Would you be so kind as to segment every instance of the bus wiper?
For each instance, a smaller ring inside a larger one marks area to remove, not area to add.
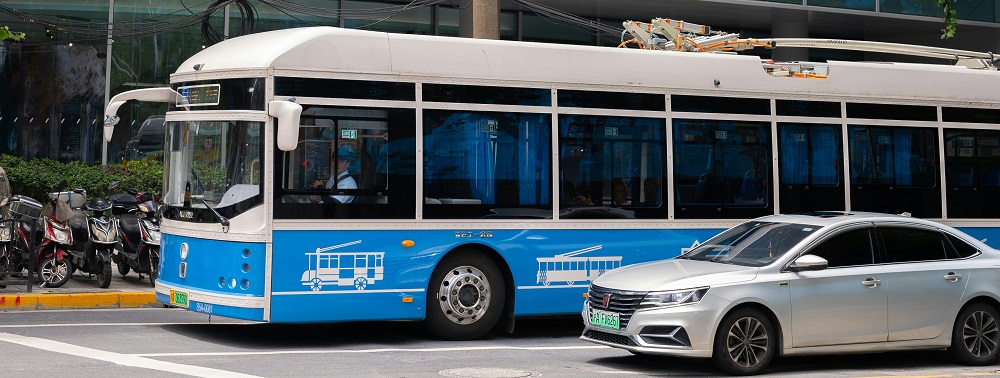
[[[211,206],[208,203],[203,197],[198,197],[199,200],[220,220],[220,224],[225,227],[227,233],[230,222],[228,218],[227,218],[222,215]]]

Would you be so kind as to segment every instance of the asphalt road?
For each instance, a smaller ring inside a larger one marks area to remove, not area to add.
[[[577,338],[582,328],[579,317],[518,320],[515,334],[496,333],[484,340],[457,342],[437,340],[413,322],[374,322],[323,324],[254,324],[168,308],[147,308],[139,309],[13,311],[0,313],[0,350],[3,354],[0,376],[151,377],[199,376],[208,377],[523,377],[720,376],[708,361],[672,358],[634,356],[624,351],[582,342]],[[963,377],[1000,375],[1000,367],[969,367],[953,365],[942,351],[923,351],[864,355],[784,358],[775,361],[767,375],[786,377],[895,377],[904,376]]]

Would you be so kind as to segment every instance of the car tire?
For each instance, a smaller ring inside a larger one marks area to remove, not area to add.
[[[978,366],[995,364],[1000,358],[1000,320],[997,309],[984,303],[974,303],[967,306],[961,311],[956,319],[952,334],[952,344],[948,349],[954,360],[961,364]]]
[[[777,346],[776,339],[777,335],[771,322],[761,311],[751,308],[741,308],[727,314],[720,323],[715,336],[712,360],[718,368],[731,375],[751,375],[760,373],[767,367],[775,355]]]
[[[434,272],[429,283],[426,310],[425,327],[435,336],[448,340],[467,340],[479,338],[491,331],[498,322],[505,305],[505,284],[503,276],[497,265],[490,257],[478,252],[467,250],[460,250],[452,253],[441,260]]]

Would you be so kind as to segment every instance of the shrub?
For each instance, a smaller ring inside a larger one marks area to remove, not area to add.
[[[155,161],[135,161],[103,166],[89,166],[77,161],[63,163],[47,158],[40,158],[27,161],[15,156],[7,155],[0,155],[0,167],[4,168],[10,182],[12,193],[31,197],[44,203],[48,193],[56,191],[60,181],[66,179],[68,189],[79,186],[86,190],[88,197],[109,195],[107,188],[113,181],[120,181],[119,188],[114,192],[124,192],[124,188],[133,188],[158,194],[162,189],[162,164]]]

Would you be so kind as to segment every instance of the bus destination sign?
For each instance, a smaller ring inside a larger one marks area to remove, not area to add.
[[[205,106],[218,105],[221,91],[219,84],[208,84],[206,85],[200,85],[179,87],[177,91],[181,96],[177,101],[177,106]]]

